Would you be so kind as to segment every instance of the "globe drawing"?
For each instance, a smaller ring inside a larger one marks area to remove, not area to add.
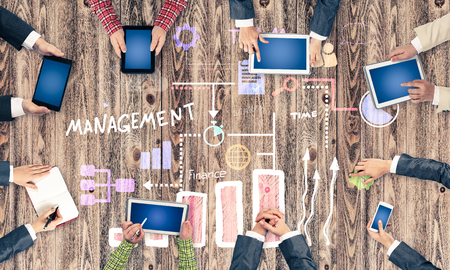
[[[249,151],[245,146],[241,145],[232,145],[227,151],[225,157],[226,162],[229,167],[235,170],[241,170],[247,167],[251,160],[251,156]]]

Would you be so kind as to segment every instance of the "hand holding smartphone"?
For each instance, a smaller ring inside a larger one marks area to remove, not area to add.
[[[384,231],[386,227],[391,214],[393,209],[393,206],[387,203],[379,201],[378,207],[373,219],[371,226],[370,226],[369,230],[375,232],[379,232],[378,225],[378,221],[382,220],[383,225],[383,229]]]

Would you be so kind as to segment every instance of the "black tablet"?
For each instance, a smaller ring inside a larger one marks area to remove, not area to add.
[[[38,105],[47,107],[49,109],[55,111],[60,111],[61,106],[67,83],[72,64],[72,60],[51,56],[44,56],[40,72],[32,102]]]
[[[123,28],[125,35],[125,41],[127,50],[124,54],[122,51],[121,62],[121,69],[122,73],[129,74],[149,74],[155,72],[155,51],[150,51],[150,47],[152,36],[152,26],[124,26]]]

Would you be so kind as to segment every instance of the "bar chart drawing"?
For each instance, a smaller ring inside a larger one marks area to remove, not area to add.
[[[172,169],[172,145],[171,141],[163,141],[162,148],[153,148],[151,152],[141,152],[141,169],[151,169],[149,168],[156,169]],[[152,161],[152,167],[150,162]]]

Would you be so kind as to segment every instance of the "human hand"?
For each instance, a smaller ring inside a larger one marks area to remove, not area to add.
[[[314,67],[315,63],[320,61],[322,58],[321,53],[322,41],[314,38],[311,38],[309,49],[310,59],[310,66],[313,67]]]
[[[14,168],[13,171],[13,179],[15,184],[26,187],[34,189],[38,189],[36,185],[30,181],[32,181],[45,176],[49,174],[51,169],[50,167],[46,165],[35,164],[33,165],[28,165]]]
[[[35,43],[33,46],[37,53],[38,53],[43,56],[51,56],[53,55],[58,57],[62,57],[65,55],[60,50],[51,44],[47,43],[44,39],[40,38],[35,42]]]
[[[418,53],[414,46],[411,44],[404,46],[400,46],[398,47],[393,51],[389,54],[388,58],[392,60],[392,61],[405,60],[409,59],[413,57]]]
[[[142,240],[144,238],[145,234],[140,223],[133,224],[131,221],[125,221],[121,223],[123,238],[128,242],[132,244],[136,244]],[[135,234],[138,230],[141,233],[132,240],[131,239]]]
[[[367,229],[371,237],[382,244],[387,248],[389,249],[394,242],[395,240],[390,234],[386,233],[383,229],[383,225],[381,219],[378,223],[378,227],[379,231],[378,233],[376,232],[371,231],[370,229],[372,222],[373,219],[369,221],[369,222],[367,225]],[[387,226],[389,226],[392,224],[388,223]]]
[[[380,177],[386,173],[390,172],[390,167],[392,162],[391,160],[371,159],[365,159],[360,162],[359,162],[355,168],[356,172],[358,173],[350,173],[349,176],[352,177],[364,176],[367,175],[371,177],[365,181],[363,187],[367,186],[366,185]]]
[[[427,101],[433,101],[434,98],[435,86],[427,81],[423,80],[414,80],[414,81],[406,83],[402,83],[401,86],[408,87],[416,87],[417,89],[412,88],[408,89],[408,92],[412,102],[417,103]]]
[[[278,218],[274,220],[274,224],[272,225],[268,223],[264,220],[260,220],[259,222],[264,229],[271,232],[280,237],[285,234],[289,232],[290,232],[290,230],[282,219],[278,219]]]
[[[50,209],[42,215],[32,223],[32,226],[35,232],[36,233],[40,233],[38,232],[44,231],[44,227],[46,224],[49,218],[49,216],[55,212],[55,208],[53,207]],[[60,213],[60,212],[59,208],[57,211],[55,220],[51,221],[47,227],[46,227],[45,231],[50,231],[55,229],[58,223],[60,223],[63,219],[63,218]]]
[[[124,33],[123,29],[121,29],[115,32],[110,36],[110,40],[113,47],[117,56],[120,58],[121,58],[121,52],[123,52],[125,53],[127,49],[126,48],[124,37]]]
[[[279,218],[281,219],[284,215],[282,212],[277,209],[273,208],[265,208],[260,211],[257,216],[255,220],[256,223],[252,230],[253,231],[261,235],[265,236],[267,232],[267,231],[262,225],[259,221],[263,220],[267,221],[270,225],[274,225],[276,220]]]
[[[190,222],[186,220],[182,225],[182,230],[181,230],[179,238],[182,240],[186,240],[192,238],[193,228]]]
[[[262,61],[261,60],[260,52],[258,44],[258,38],[261,42],[266,43],[270,43],[264,39],[256,29],[254,26],[250,26],[252,27],[240,27],[239,42],[240,48],[249,53],[250,54],[256,53],[258,62]]]
[[[22,101],[22,107],[23,111],[27,114],[37,115],[40,116],[52,112],[47,107],[43,106],[39,106],[35,104],[30,100],[32,99],[27,99]]]
[[[152,32],[152,41],[150,46],[150,50],[152,51],[156,49],[155,54],[156,55],[158,55],[162,49],[163,46],[165,42],[167,32],[165,30],[158,26],[154,26]]]

